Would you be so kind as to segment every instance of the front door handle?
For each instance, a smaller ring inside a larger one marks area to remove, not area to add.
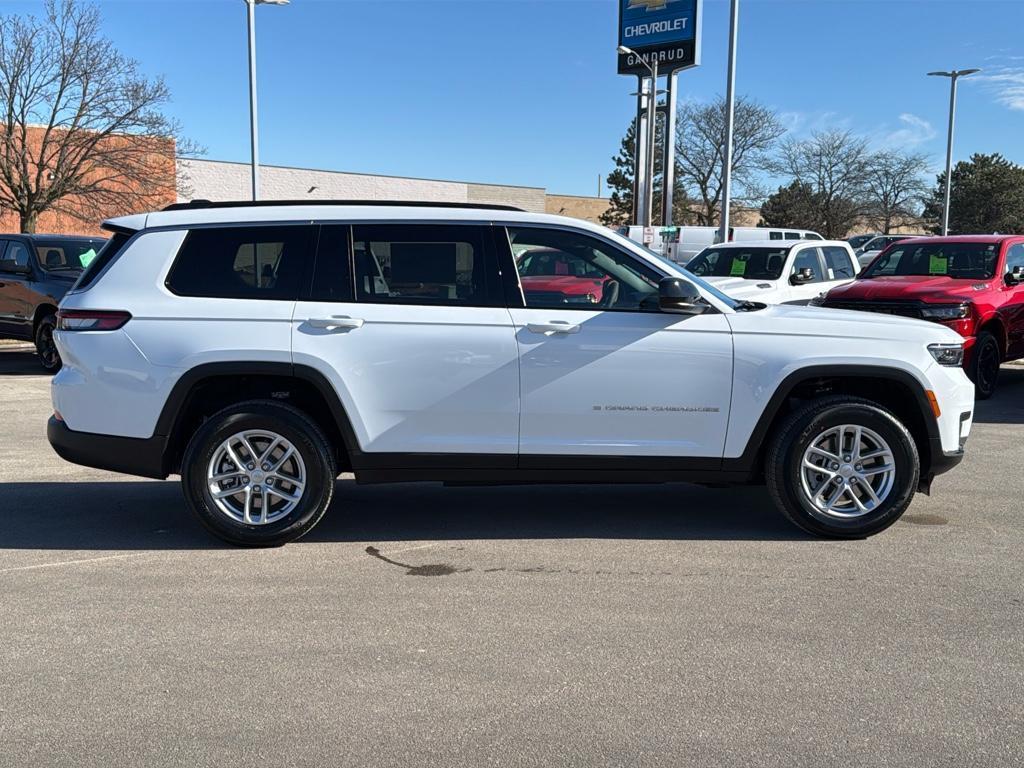
[[[359,329],[364,323],[363,319],[346,316],[333,316],[325,318],[310,318],[306,321],[314,328],[330,330],[353,329]]]
[[[526,327],[529,332],[546,335],[559,334],[567,334],[578,333],[580,330],[580,325],[571,323],[564,321],[555,320],[555,321],[532,323],[527,323]]]

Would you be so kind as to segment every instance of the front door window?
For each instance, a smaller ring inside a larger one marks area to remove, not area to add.
[[[620,311],[639,311],[645,300],[657,295],[659,275],[628,254],[595,238],[580,233],[551,229],[512,227],[507,232],[520,280],[525,306],[530,308],[593,309]]]

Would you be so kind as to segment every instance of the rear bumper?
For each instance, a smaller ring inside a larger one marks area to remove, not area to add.
[[[62,458],[70,462],[85,466],[127,474],[164,480],[168,475],[163,466],[165,438],[158,436],[142,439],[74,431],[51,415],[47,425],[47,438],[56,453]]]

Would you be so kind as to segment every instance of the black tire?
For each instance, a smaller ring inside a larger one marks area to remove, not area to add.
[[[975,385],[976,397],[980,400],[989,399],[995,393],[1001,364],[1001,349],[998,341],[995,336],[987,331],[982,331],[977,337],[973,351],[973,358],[970,365],[969,376]]]
[[[35,335],[35,344],[38,357],[43,368],[50,373],[56,373],[62,366],[62,362],[54,342],[53,333],[56,327],[56,316],[52,314],[43,317],[37,324]]]
[[[181,473],[183,490],[187,503],[202,525],[215,536],[234,545],[250,547],[274,547],[296,540],[313,528],[324,515],[330,503],[337,474],[334,454],[324,433],[304,412],[288,405],[266,400],[251,400],[225,408],[204,422],[191,439],[183,456]],[[288,440],[302,459],[306,472],[306,482],[301,498],[293,510],[279,520],[259,525],[237,521],[218,508],[211,494],[207,477],[208,466],[222,443],[233,435],[246,430],[268,430]]]
[[[768,488],[775,504],[791,522],[809,533],[830,538],[862,538],[878,533],[893,524],[909,506],[918,487],[920,475],[920,460],[915,442],[905,426],[890,413],[876,404],[864,399],[848,396],[833,396],[810,402],[789,416],[774,435],[766,457],[765,472]],[[802,485],[802,463],[805,452],[816,438],[830,428],[841,425],[861,426],[873,431],[887,443],[893,455],[895,471],[892,487],[888,494],[876,508],[858,517],[841,518],[827,514],[813,505]]]

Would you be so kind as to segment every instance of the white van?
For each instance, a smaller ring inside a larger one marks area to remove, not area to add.
[[[665,243],[663,237],[663,231],[665,228],[660,226],[646,227],[639,225],[623,225],[614,230],[619,234],[656,252],[656,253],[665,254]]]
[[[636,224],[618,227],[618,233],[645,246],[677,263],[684,265],[706,248],[718,243],[718,226],[682,226],[675,228],[654,227],[649,229],[645,238],[644,227]],[[823,239],[821,235],[812,231],[757,227],[731,227],[728,242],[819,240]]]
[[[821,235],[812,231],[792,229],[760,227],[732,227],[730,231],[729,242],[796,240],[824,240]]]

